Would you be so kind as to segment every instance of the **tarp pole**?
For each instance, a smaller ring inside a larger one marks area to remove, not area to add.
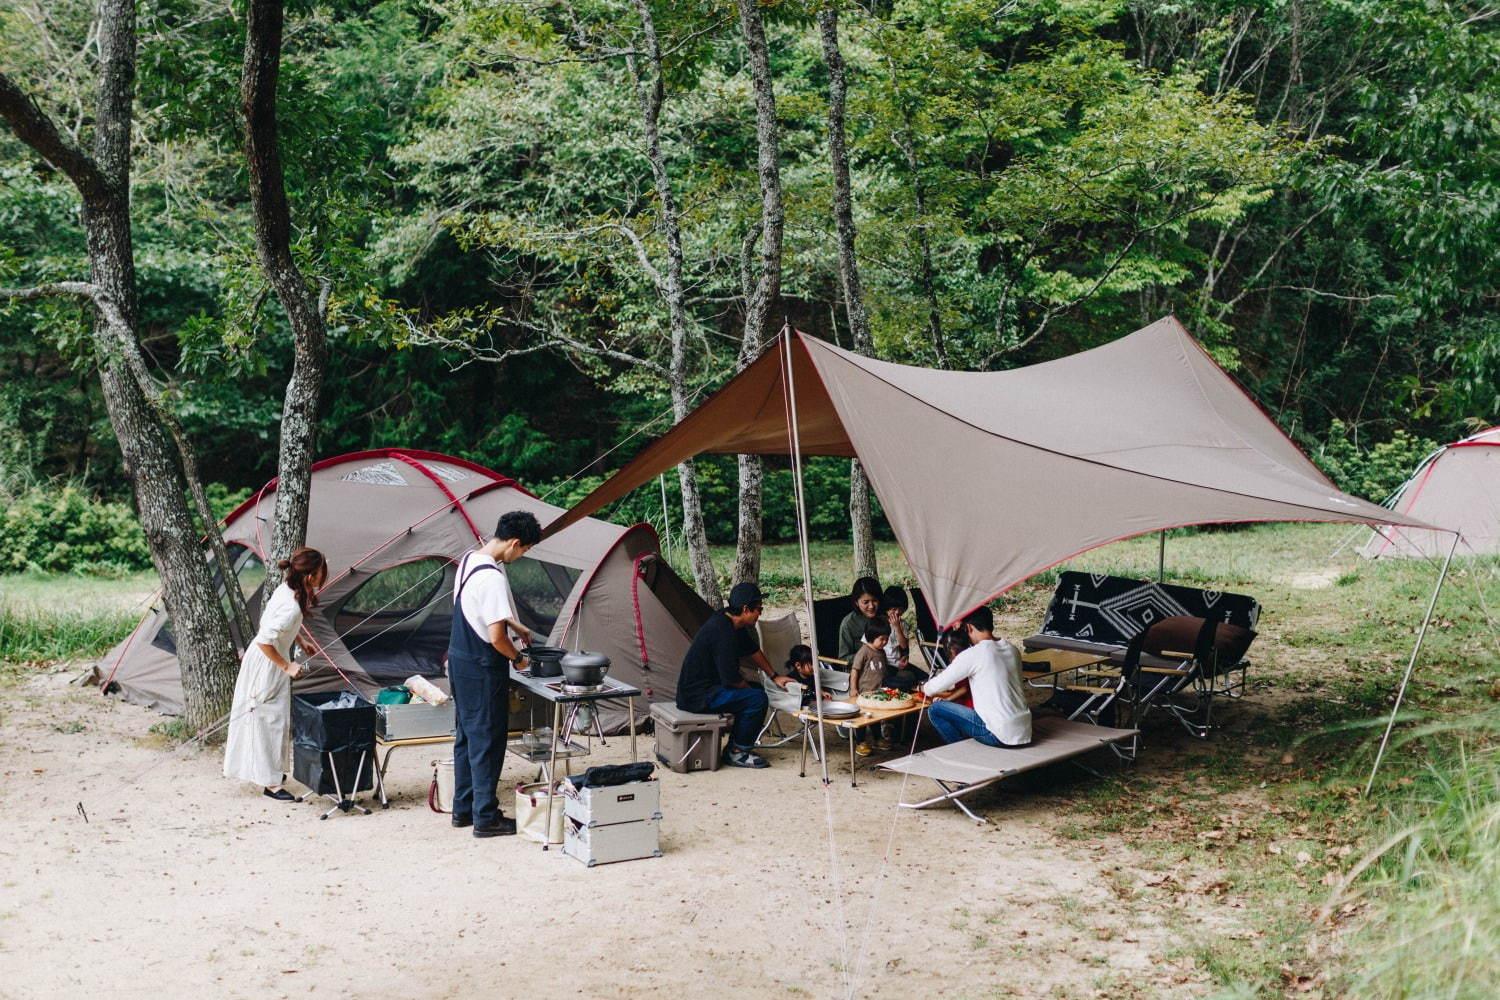
[[[1159,558],[1158,583],[1164,583],[1165,544],[1166,540],[1166,530],[1162,530],[1159,534]]]
[[[821,683],[821,661],[818,648],[811,574],[807,521],[803,488],[802,461],[792,358],[792,331],[788,324],[783,330],[783,350],[794,479],[794,501],[796,509],[800,555],[803,577],[805,610],[813,659],[814,705],[817,718],[818,744],[823,783],[826,787],[829,783],[825,730],[823,722],[823,691]]]
[[[1459,540],[1458,532],[1453,532],[1453,539],[1435,585],[1397,694],[1395,702],[1377,753],[1364,794],[1369,795],[1398,714],[1419,653],[1435,609],[1435,605],[1447,574]]]

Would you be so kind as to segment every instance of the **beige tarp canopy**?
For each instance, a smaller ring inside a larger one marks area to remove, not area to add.
[[[794,399],[802,455],[859,457],[937,621],[951,622],[1010,587],[1081,552],[1125,537],[1190,524],[1269,521],[1330,521],[1427,527],[1423,523],[1339,491],[1170,316],[1109,344],[1066,358],[1010,371],[978,373],[932,370],[872,360],[795,332],[784,336],[701,406],[545,530],[550,535],[598,510],[687,459],[702,453],[791,454],[789,402]]]

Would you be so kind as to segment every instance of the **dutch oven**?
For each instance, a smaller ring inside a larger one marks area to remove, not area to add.
[[[527,646],[526,652],[530,667],[529,671],[531,676],[537,678],[549,678],[562,676],[561,661],[568,651],[562,648],[540,645]]]
[[[602,654],[584,651],[566,653],[561,659],[561,669],[566,682],[570,685],[582,687],[593,687],[601,685],[610,667],[610,659]]]

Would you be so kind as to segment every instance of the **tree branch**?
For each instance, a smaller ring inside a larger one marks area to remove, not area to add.
[[[53,166],[69,177],[86,201],[107,195],[109,188],[104,175],[95,161],[60,130],[39,105],[6,74],[0,72],[0,117],[7,122],[15,136]]]

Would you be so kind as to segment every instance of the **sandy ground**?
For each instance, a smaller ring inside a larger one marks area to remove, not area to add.
[[[1179,948],[1215,933],[1244,934],[1234,902],[1207,890],[1214,873],[1179,874],[1172,894],[1113,837],[1067,839],[1058,828],[1086,816],[1067,791],[1098,779],[1059,773],[1063,790],[985,791],[974,800],[992,822],[980,827],[952,810],[894,811],[902,777],[869,770],[852,789],[842,759],[827,793],[815,777],[799,778],[796,746],[770,752],[771,770],[662,775],[662,858],[591,868],[517,838],[476,841],[424,805],[432,755],[426,747],[399,751],[390,771],[391,809],[318,821],[314,804],[279,804],[221,778],[213,751],[164,752],[147,730],[162,717],[67,683],[78,669],[57,668],[9,690],[0,720],[0,994],[17,998],[185,996],[523,997],[680,995],[910,997],[1197,996],[1209,988]],[[625,760],[629,741],[620,737],[592,759]],[[532,773],[511,759],[502,780],[511,785]],[[838,863],[829,861],[830,819]]]

